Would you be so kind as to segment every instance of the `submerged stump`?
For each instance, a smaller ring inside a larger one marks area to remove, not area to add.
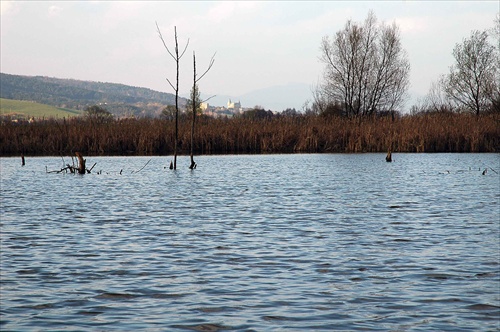
[[[84,174],[86,173],[86,169],[85,165],[86,161],[81,154],[82,153],[76,152],[75,154],[78,159],[78,169],[77,167],[78,174]]]

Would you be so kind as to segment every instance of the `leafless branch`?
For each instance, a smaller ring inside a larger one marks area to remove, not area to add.
[[[217,96],[215,95],[210,96],[209,98],[205,99],[202,101],[200,102],[202,103],[206,102],[211,99]]]
[[[173,84],[172,84],[168,78],[166,78],[167,81],[174,91],[176,91],[176,89]]]
[[[190,39],[188,38],[185,48],[181,54],[178,59],[180,60],[183,56],[186,51],[189,44]]]
[[[163,37],[157,22],[155,22],[156,24],[157,30],[159,37],[161,40],[164,46],[164,47],[172,58],[175,60],[176,60],[175,56],[172,54],[167,45]]]
[[[204,73],[198,78],[195,80],[195,84],[196,83],[202,79],[208,72],[212,67],[215,61],[215,57],[216,53],[215,52],[211,59],[208,67]]]

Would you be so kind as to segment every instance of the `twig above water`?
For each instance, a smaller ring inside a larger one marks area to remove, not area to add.
[[[142,168],[135,172],[131,172],[133,173],[137,173],[144,169],[149,163],[151,160],[152,159],[148,160],[144,166]]]

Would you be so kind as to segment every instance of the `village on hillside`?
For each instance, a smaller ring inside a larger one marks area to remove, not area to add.
[[[246,111],[253,108],[242,108],[240,101],[234,102],[230,99],[229,99],[226,106],[213,106],[206,102],[201,103],[201,109],[204,114],[215,118],[222,117],[232,117],[241,114]]]

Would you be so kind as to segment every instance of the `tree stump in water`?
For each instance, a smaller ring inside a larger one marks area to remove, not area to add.
[[[86,161],[81,154],[82,153],[76,152],[75,154],[78,159],[79,164],[78,165],[78,169],[77,169],[79,174],[84,174],[86,173],[86,169],[85,165]]]
[[[386,156],[386,162],[392,162],[392,155],[390,150]]]

